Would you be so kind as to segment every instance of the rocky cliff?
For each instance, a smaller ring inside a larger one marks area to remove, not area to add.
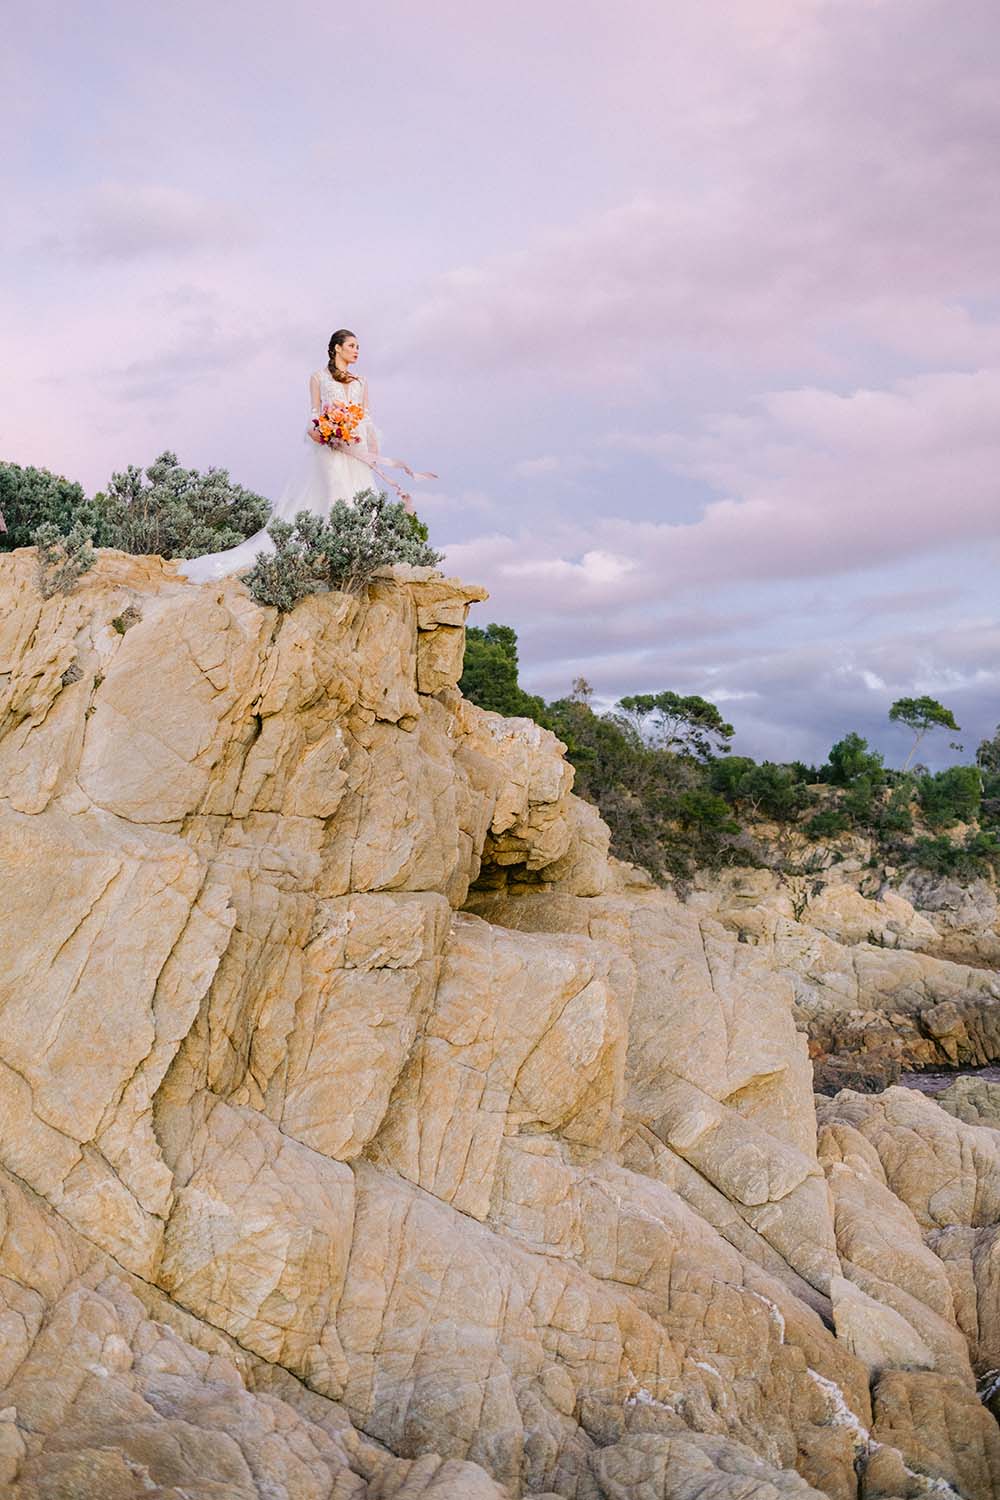
[[[917,870],[886,869],[871,841],[852,835],[826,846],[785,839],[783,848],[776,837],[760,845],[772,862],[759,868],[722,871],[702,877],[691,902],[699,911],[713,915],[740,941],[755,946],[767,963],[792,983],[796,1024],[809,1035],[819,1088],[834,1093],[841,1082],[876,1089],[897,1080],[901,1069],[975,1067],[1000,1062],[1000,912],[995,881],[979,878],[963,882]]]
[[[545,730],[475,709],[458,695],[466,606],[482,593],[422,570],[384,576],[362,601],[335,594],[310,598],[285,618],[253,605],[239,584],[189,586],[161,561],[106,553],[72,596],[40,600],[28,552],[0,562],[0,1496],[269,1500],[468,1500],[531,1495],[580,1500],[742,1500],[745,1496],[990,1497],[1000,1486],[1000,1432],[976,1388],[1000,1367],[1000,1133],[901,1089],[815,1101],[796,974],[761,899],[742,903],[759,936],[747,942],[728,897],[679,902],[608,859],[606,830],[573,793],[561,746]]]

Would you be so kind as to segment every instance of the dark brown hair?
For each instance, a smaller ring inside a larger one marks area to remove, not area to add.
[[[335,355],[337,347],[343,344],[347,339],[357,337],[350,329],[338,329],[330,338],[328,348],[328,369],[331,376],[336,380],[342,383],[349,383],[354,377],[349,372],[343,373],[336,368],[335,361]]]

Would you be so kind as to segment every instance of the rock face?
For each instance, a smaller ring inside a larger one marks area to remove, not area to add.
[[[987,1065],[1000,1060],[1000,926],[994,889],[982,879],[963,887],[954,880],[911,873],[896,886],[885,872],[871,867],[866,842],[856,838],[850,856],[823,863],[823,850],[798,850],[800,874],[770,869],[736,869],[704,880],[692,903],[717,919],[792,984],[796,1021],[809,1035],[819,1089],[829,1094],[844,1086],[875,1092],[898,1080],[901,1069]]]
[[[738,941],[729,907],[680,902],[607,858],[607,830],[574,796],[561,745],[536,725],[479,711],[457,693],[466,607],[482,593],[422,569],[388,573],[362,599],[317,595],[284,618],[254,605],[237,582],[191,586],[160,561],[103,553],[74,595],[41,601],[25,551],[0,559],[0,1262],[0,1497],[324,1500],[809,1496],[993,1495],[1000,1480],[1000,1434],[975,1385],[999,1360],[997,1316],[1000,1135],[896,1089],[875,1100],[846,1090],[816,1115],[794,963],[775,964],[764,910],[761,944]]]

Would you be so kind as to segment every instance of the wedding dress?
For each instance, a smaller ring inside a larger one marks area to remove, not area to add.
[[[379,445],[378,434],[369,411],[367,379],[355,375],[347,383],[335,381],[326,368],[313,374],[310,379],[311,420],[327,404],[348,403],[361,405],[366,415],[356,429],[359,450],[364,451],[373,462],[367,463],[344,451],[304,438],[308,451],[300,470],[286,486],[268,521],[278,518],[291,522],[301,510],[325,518],[338,499],[352,504],[356,493],[380,486],[373,474],[373,463],[378,461]],[[180,571],[193,582],[203,582],[250,570],[259,554],[273,552],[274,547],[266,527],[233,548],[180,561]],[[405,467],[388,460],[391,466]]]

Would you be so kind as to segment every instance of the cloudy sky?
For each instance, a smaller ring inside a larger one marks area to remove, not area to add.
[[[114,470],[172,447],[187,466],[219,466],[273,498],[299,458],[306,383],[334,326],[355,328],[386,448],[441,475],[417,497],[452,570],[492,590],[478,617],[518,628],[525,684],[555,697],[582,673],[602,700],[659,688],[702,693],[726,708],[742,753],[821,760],[833,739],[856,727],[901,763],[908,741],[885,717],[894,697],[929,692],[955,709],[967,752],[1000,721],[1000,9],[994,0],[511,0],[373,0],[352,9],[301,2],[35,3],[6,11],[0,67],[0,179],[8,225],[0,249],[0,456],[66,473],[95,490]],[[943,736],[934,764],[954,761]]]

